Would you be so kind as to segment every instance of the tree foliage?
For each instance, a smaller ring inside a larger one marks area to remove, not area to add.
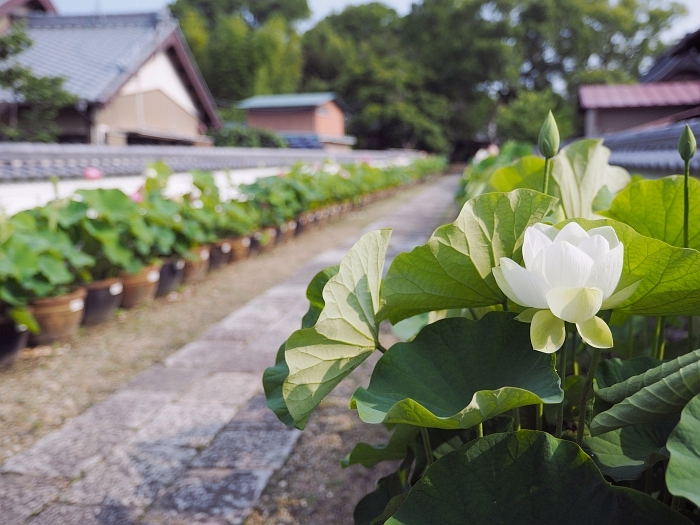
[[[76,97],[63,89],[64,78],[58,77],[39,77],[32,73],[31,69],[23,66],[16,61],[16,57],[33,44],[22,25],[15,25],[10,32],[0,36],[0,88],[7,90],[11,95],[14,103],[7,106],[8,113],[2,115],[0,122],[0,136],[5,140],[16,141],[55,142],[60,130],[56,122],[60,110],[76,102]]]

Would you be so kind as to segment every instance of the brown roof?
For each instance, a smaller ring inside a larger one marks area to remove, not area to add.
[[[579,90],[579,96],[580,104],[583,109],[613,108],[646,107],[688,106],[700,104],[700,81],[678,81],[676,82],[666,82],[642,84],[618,85],[584,85]]]

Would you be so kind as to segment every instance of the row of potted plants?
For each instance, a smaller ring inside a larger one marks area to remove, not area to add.
[[[78,190],[71,198],[57,199],[44,206],[0,218],[0,359],[10,360],[26,343],[43,344],[72,335],[80,324],[94,325],[108,318],[118,307],[130,308],[167,294],[182,283],[201,281],[208,272],[245,257],[252,251],[264,251],[312,227],[327,224],[353,208],[386,196],[400,186],[414,183],[445,168],[444,159],[429,157],[380,169],[363,164],[341,166],[332,164],[294,166],[289,173],[260,179],[253,183],[230,189],[235,198],[224,200],[211,172],[194,172],[190,193],[173,198],[165,196],[171,169],[161,162],[148,167],[143,186],[130,196],[117,189]]]

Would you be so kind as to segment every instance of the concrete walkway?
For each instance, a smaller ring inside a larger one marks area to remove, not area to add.
[[[308,305],[305,296],[306,285],[317,272],[330,265],[337,264],[356,239],[351,239],[343,246],[318,255],[282,284],[275,286],[209,328],[201,338],[184,346],[161,365],[154,365],[102,403],[97,404],[36,443],[33,447],[6,460],[0,469],[0,520],[3,524],[60,525],[200,524],[215,525],[242,523],[276,469],[283,465],[300,434],[283,426],[265,406],[261,382],[262,371],[274,362],[276,350],[299,325]],[[367,231],[385,227],[394,227],[388,258],[424,242],[437,225],[448,220],[458,177],[450,175],[425,188],[412,201],[367,227]]]

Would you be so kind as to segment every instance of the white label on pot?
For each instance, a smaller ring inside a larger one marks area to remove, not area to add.
[[[207,249],[200,251],[200,257],[202,261],[205,261],[209,259],[210,255],[210,253],[208,249]]]
[[[18,324],[20,325],[16,325],[16,332],[24,332],[28,330],[28,329],[27,325],[23,324]]]
[[[109,291],[110,295],[115,296],[120,294],[123,290],[123,286],[121,282],[116,282],[111,285],[110,284]]]
[[[245,247],[249,247],[250,243],[251,242],[249,237],[247,237],[242,240],[242,245]]]
[[[222,253],[226,254],[230,252],[231,250],[231,246],[229,243],[225,243],[221,245],[221,249]]]
[[[158,270],[153,270],[148,272],[146,277],[148,282],[150,283],[154,283],[159,281],[160,274]]]
[[[76,299],[71,300],[68,305],[69,311],[72,312],[77,312],[83,310],[84,305],[84,301],[80,298],[76,298]]]
[[[185,261],[183,260],[178,260],[175,264],[175,268],[178,270],[182,270],[185,266]]]

